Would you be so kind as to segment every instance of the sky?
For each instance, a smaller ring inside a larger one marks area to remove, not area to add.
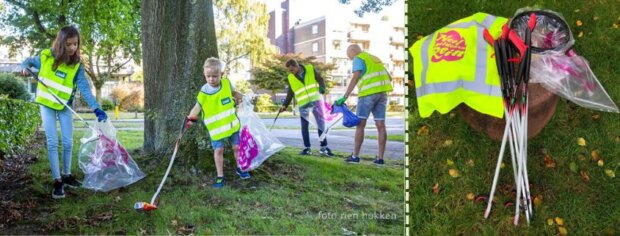
[[[361,4],[362,0],[351,0],[351,4],[342,4],[337,0],[314,0],[310,1],[306,0],[291,0],[295,6],[299,6],[300,7],[295,9],[304,9],[304,11],[298,11],[294,13],[297,14],[297,18],[303,22],[327,15],[335,15],[342,16],[342,19],[350,20],[351,19],[359,18],[354,12]],[[390,17],[390,21],[395,22],[402,22],[402,26],[404,26],[404,20],[405,16],[404,9],[405,9],[404,0],[398,0],[388,7],[384,7],[380,13],[365,13],[363,19],[373,20],[374,19],[379,20],[382,16],[387,15]],[[258,0],[267,4],[267,11],[269,12],[280,5],[284,0]]]

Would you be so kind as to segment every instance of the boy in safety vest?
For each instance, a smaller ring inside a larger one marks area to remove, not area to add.
[[[202,112],[202,120],[209,133],[214,151],[214,159],[216,167],[217,176],[213,187],[218,188],[224,187],[223,158],[225,141],[228,140],[232,147],[235,158],[238,159],[239,143],[239,136],[240,124],[236,112],[235,104],[242,100],[242,94],[234,90],[232,83],[226,78],[222,79],[222,64],[220,60],[212,57],[206,60],[203,67],[203,72],[207,82],[202,87],[197,97],[197,102],[190,112],[186,126],[187,127],[197,120],[198,113]],[[237,166],[236,173],[243,179],[249,179],[251,174],[244,172]]]

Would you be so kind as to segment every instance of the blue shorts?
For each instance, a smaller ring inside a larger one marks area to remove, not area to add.
[[[229,137],[218,140],[211,140],[212,147],[214,150],[220,148],[224,148],[225,142],[227,140],[228,140],[231,146],[238,145],[239,145],[240,135],[239,137],[239,132],[235,132],[230,136]]]
[[[372,94],[367,96],[359,97],[356,110],[356,114],[359,118],[364,119],[368,119],[371,112],[375,121],[380,120],[385,120],[387,104],[387,95],[384,91],[380,93]]]

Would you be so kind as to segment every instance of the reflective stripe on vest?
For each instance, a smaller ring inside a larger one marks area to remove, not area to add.
[[[303,83],[292,74],[290,72],[288,75],[288,81],[292,91],[294,92],[296,101],[298,106],[302,106],[310,102],[316,101],[320,99],[319,86],[316,80],[314,72],[314,67],[310,64],[306,64],[308,65],[304,65],[305,70],[304,81]]]
[[[503,103],[498,74],[493,55],[493,48],[483,39],[483,32],[486,27],[495,38],[501,33],[501,26],[507,22],[506,18],[497,17],[483,13],[477,13],[470,17],[460,20],[449,25],[418,41],[409,49],[414,59],[414,76],[419,110],[421,117],[429,117],[436,110],[443,114],[447,113],[459,104],[464,103],[479,112],[501,118],[503,114]]]
[[[67,65],[63,63],[59,65],[56,71],[53,71],[54,58],[50,49],[46,49],[41,52],[40,58],[41,66],[37,77],[50,88],[49,89],[39,82],[37,86],[37,90],[35,100],[35,102],[56,110],[60,110],[64,109],[63,103],[67,103],[73,93],[74,87],[73,81],[81,63],[77,63],[73,65]],[[53,96],[56,95],[62,103],[58,102],[59,101]]]
[[[221,87],[219,91],[214,94],[207,94],[201,91],[198,95],[197,99],[201,106],[203,117],[203,122],[209,133],[212,140],[220,140],[228,137],[240,130],[240,124],[236,114],[236,110],[234,106],[234,100],[229,79],[222,79],[220,83]]]
[[[383,64],[379,59],[372,55],[365,52],[362,52],[356,56],[363,61],[366,66],[366,70],[365,74],[361,77],[358,83],[358,97],[361,97],[383,92],[389,92],[393,90],[392,86],[390,82],[390,78]]]

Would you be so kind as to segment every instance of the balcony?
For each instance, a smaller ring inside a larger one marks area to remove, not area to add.
[[[394,45],[398,45],[403,46],[404,44],[404,35],[396,34],[395,34],[390,37],[390,44]]]
[[[370,37],[369,33],[361,30],[354,30],[350,32],[349,32],[348,36],[350,41],[354,42],[365,41],[370,41]]]
[[[404,70],[400,69],[395,69],[390,72],[390,73],[393,78],[404,78],[405,73]]]
[[[390,57],[392,61],[399,62],[404,62],[404,56],[405,52],[404,51],[398,52],[400,51],[394,51],[396,52],[392,52]]]

